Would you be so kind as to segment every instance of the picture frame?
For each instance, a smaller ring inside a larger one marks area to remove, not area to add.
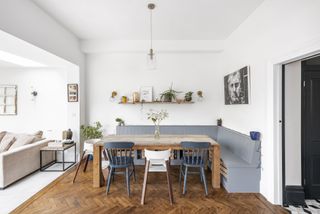
[[[17,85],[0,85],[0,115],[17,115]]]
[[[229,74],[224,77],[224,89],[225,101],[225,105],[245,104],[249,104],[250,92],[250,66],[246,66],[234,72]]]
[[[151,86],[144,86],[140,88],[140,102],[152,102],[153,100],[153,87]]]
[[[78,102],[78,84],[67,84],[67,90],[68,102]]]

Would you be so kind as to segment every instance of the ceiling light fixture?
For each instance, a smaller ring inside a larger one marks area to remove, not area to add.
[[[147,65],[148,69],[152,70],[156,69],[156,57],[153,48],[153,40],[152,17],[152,12],[155,8],[155,4],[151,3],[148,4],[148,8],[150,11],[150,48],[149,52],[147,56]]]

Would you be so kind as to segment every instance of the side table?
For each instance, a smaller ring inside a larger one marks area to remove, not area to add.
[[[68,169],[76,163],[76,143],[71,143],[73,144],[66,144],[62,147],[51,147],[47,146],[40,149],[40,171],[52,171],[50,172],[64,171]],[[53,161],[50,162],[43,166],[42,167],[43,161],[43,152],[54,152],[55,156]],[[65,161],[65,151],[71,148],[74,147],[74,161]],[[62,163],[62,168],[61,170],[53,169],[55,170],[47,169],[55,164],[60,164],[58,163]],[[62,162],[58,162],[57,159],[57,152],[61,152],[62,156]],[[68,164],[70,165],[66,167],[66,164]]]

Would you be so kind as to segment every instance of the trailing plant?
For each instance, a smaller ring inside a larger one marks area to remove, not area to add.
[[[125,121],[124,120],[120,118],[116,118],[115,121],[118,122],[118,126],[124,126],[125,125]]]
[[[161,93],[160,99],[165,102],[171,102],[176,99],[178,93],[182,93],[173,89],[173,83],[172,83],[169,89]]]
[[[102,126],[100,122],[95,122],[93,126],[89,125],[88,126],[82,125],[81,126],[81,133],[84,138],[88,140],[89,139],[97,139],[102,137],[102,129],[101,131]]]

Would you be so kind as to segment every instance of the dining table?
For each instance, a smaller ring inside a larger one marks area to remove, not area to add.
[[[151,150],[162,150],[171,149],[172,151],[177,150],[182,150],[180,143],[184,141],[201,142],[209,142],[210,144],[209,152],[211,160],[211,180],[213,188],[220,188],[220,145],[213,139],[206,135],[161,135],[160,138],[157,138],[153,135],[107,135],[98,142],[94,143],[93,162],[93,187],[101,187],[104,183],[104,179],[102,171],[102,160],[101,154],[103,150],[106,143],[115,142],[134,142],[133,150],[142,150],[146,149]]]

